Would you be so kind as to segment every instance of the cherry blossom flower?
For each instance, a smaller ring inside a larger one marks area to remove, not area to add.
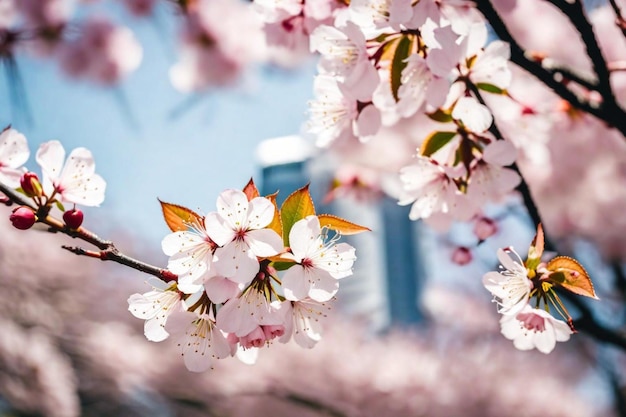
[[[48,198],[53,195],[61,201],[89,206],[98,206],[103,202],[106,185],[105,181],[95,173],[95,162],[90,151],[81,147],[73,150],[65,162],[65,151],[61,143],[57,141],[49,141],[40,146],[36,155],[36,160],[42,170],[43,176],[42,187]]]
[[[155,278],[151,278],[147,281],[153,288],[153,290],[143,294],[134,294],[129,297],[128,302],[129,306],[128,309],[132,315],[138,318],[146,320],[144,327],[144,333],[147,339],[151,341],[157,342],[165,340],[170,334],[165,330],[165,325],[168,318],[173,312],[183,311],[183,307],[181,294],[177,289],[176,281],[171,281],[167,283]]]
[[[310,36],[310,43],[311,51],[318,51],[322,56],[319,65],[320,71],[335,77],[342,82],[346,90],[350,92],[353,97],[364,102],[370,99],[379,82],[378,72],[370,62],[366,47],[366,40],[360,29],[353,22],[347,22],[345,26],[336,28],[331,26],[323,25],[319,26]]]
[[[294,341],[300,346],[308,349],[313,348],[322,337],[322,319],[326,317],[329,307],[324,303],[319,303],[307,298],[299,301],[285,301],[282,307],[285,311],[286,318],[284,335],[280,339],[280,343],[286,343],[293,337]]]
[[[391,27],[395,29],[410,19],[412,15],[411,0],[354,0],[349,3],[350,16],[351,20],[365,30],[372,29],[378,29]]]
[[[328,240],[320,226],[318,217],[311,215],[294,223],[289,235],[292,254],[283,255],[291,258],[298,263],[285,271],[282,281],[285,297],[289,300],[297,301],[309,297],[314,300],[321,302],[330,300],[336,293],[339,285],[337,279],[352,275],[352,266],[356,258],[354,248],[346,243],[335,244],[336,237]]]
[[[473,61],[469,74],[469,78],[474,84],[487,83],[506,90],[511,84],[512,75],[508,65],[510,57],[510,45],[505,42],[496,40],[489,43],[482,53],[479,53]]]
[[[19,168],[28,160],[30,153],[25,136],[12,128],[8,128],[0,133],[0,181],[12,188],[16,188],[20,186],[20,178],[23,173]]]
[[[203,222],[200,224],[194,224],[188,231],[180,231],[169,234],[163,239],[162,244],[163,252],[170,257],[168,263],[168,269],[179,277],[178,282],[179,289],[185,293],[191,294],[200,290],[206,280],[210,278],[214,273],[212,266],[213,262],[213,253],[217,246],[209,237],[207,233]]]
[[[235,282],[244,284],[250,282],[259,270],[259,262],[257,257],[266,257],[276,255],[283,250],[282,238],[273,230],[264,228],[273,220],[275,210],[274,206],[267,198],[257,197],[249,201],[242,191],[231,189],[221,193],[217,200],[217,212],[209,213],[205,219],[206,232],[211,239],[221,247],[216,250],[214,257],[217,272]]]
[[[458,204],[460,193],[452,179],[448,174],[446,168],[429,158],[417,155],[413,164],[401,169],[400,176],[403,186],[403,190],[398,204],[403,205],[413,204],[409,214],[410,220],[425,219],[436,213],[441,213],[469,218],[474,210],[469,203],[462,206]],[[467,215],[463,212],[468,211]]]
[[[284,321],[284,311],[280,311],[280,304],[276,303],[270,303],[265,296],[263,292],[259,291],[255,288],[250,288],[239,297],[232,298],[218,311],[216,317],[219,328],[227,333],[232,333],[239,337],[245,336],[249,334],[256,328],[261,325],[282,325]]]
[[[570,336],[573,332],[569,326],[564,321],[556,319],[549,313],[541,309],[534,308],[527,304],[524,308],[515,315],[506,315],[501,318],[501,332],[508,339],[513,341],[516,348],[520,350],[530,350],[535,348],[546,355],[554,349],[556,342],[561,342],[569,340]]]
[[[130,29],[121,26],[117,26],[110,22],[102,19],[91,19],[83,25],[82,36],[76,39],[61,45],[61,58],[60,62],[64,71],[74,77],[84,77],[108,85],[117,82],[126,75],[138,68],[142,58],[142,51],[141,46]]]
[[[513,316],[518,313],[527,305],[531,291],[533,287],[532,281],[527,277],[527,270],[518,254],[511,248],[504,249],[498,249],[497,254],[498,258],[502,265],[500,267],[501,271],[497,272],[494,271],[486,273],[483,278],[483,285],[494,295],[494,300],[498,305],[498,312],[509,316]],[[513,255],[517,259],[513,259]]]
[[[407,59],[407,65],[402,72],[401,80],[401,84],[398,91],[398,99],[397,111],[403,117],[410,117],[423,107],[427,103],[434,107],[439,107],[444,103],[449,89],[449,84],[446,79],[435,76],[431,71],[425,59],[417,54],[412,54]]]
[[[486,131],[491,125],[494,118],[488,108],[473,97],[463,96],[457,101],[452,112],[452,117],[456,120],[460,120],[469,131],[476,133],[481,133]]]
[[[215,360],[224,358],[231,355],[231,348],[225,336],[216,326],[215,320],[206,314],[198,314],[193,312],[183,311],[171,316],[167,323],[167,330],[171,333],[173,338],[177,338],[179,341],[178,345],[181,349],[183,360],[187,369],[193,372],[203,372],[211,368]]]
[[[517,156],[516,150],[510,141],[501,140],[491,142],[484,150],[482,159],[477,161],[476,165],[471,169],[471,178],[468,185],[467,193],[469,197],[481,201],[496,201],[512,191],[521,182],[521,178],[517,172],[504,166],[510,165],[514,162]]]
[[[357,104],[355,99],[347,96],[338,82],[333,77],[325,75],[319,75],[315,78],[314,85],[316,99],[309,102],[309,117],[308,132],[316,134],[317,138],[316,142],[318,146],[325,147],[337,140],[353,136],[353,123],[356,119],[358,115]]]

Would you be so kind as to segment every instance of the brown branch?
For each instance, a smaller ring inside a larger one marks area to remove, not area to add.
[[[54,232],[62,233],[75,239],[79,239],[92,245],[101,250],[95,251],[87,250],[79,247],[61,246],[65,249],[77,255],[86,256],[99,259],[103,261],[112,261],[156,277],[166,282],[178,279],[177,275],[168,270],[151,265],[128,256],[119,251],[115,246],[113,242],[100,238],[99,236],[83,227],[76,229],[70,229],[60,220],[49,215],[48,208],[39,209],[28,199],[19,193],[0,182],[0,192],[4,193],[9,200],[19,205],[29,207],[38,214],[38,222],[45,224],[49,226],[49,231]]]
[[[626,38],[626,21],[622,15],[621,10],[621,9],[615,0],[609,0],[609,4],[610,4],[616,16],[616,24],[621,31],[624,37]]]
[[[511,61],[531,74],[562,98],[573,106],[594,116],[619,130],[626,137],[626,112],[614,104],[615,100],[610,100],[610,93],[600,91],[606,80],[600,81],[596,88],[605,101],[599,105],[577,95],[561,82],[562,74],[556,72],[544,67],[541,63],[529,56],[512,35],[506,25],[489,0],[473,0],[476,7],[490,24],[498,38],[510,44],[511,52]],[[605,65],[605,70],[600,70],[599,78],[606,78],[603,71],[608,71]],[[589,26],[589,32],[594,34]],[[596,60],[595,66],[600,61]]]

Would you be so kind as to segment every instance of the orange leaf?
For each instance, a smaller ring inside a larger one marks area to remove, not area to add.
[[[248,201],[250,201],[255,198],[260,196],[260,194],[252,178],[251,178],[244,188],[243,187],[243,191],[246,195],[248,199]]]
[[[183,231],[188,229],[190,224],[202,224],[202,217],[193,211],[185,207],[174,204],[164,202],[159,199],[161,206],[165,222],[172,232]]]
[[[546,268],[552,272],[549,277],[549,281],[568,290],[573,293],[591,298],[598,299],[595,292],[592,282],[588,274],[582,265],[574,259],[566,256],[559,256],[554,258],[547,264]]]
[[[273,219],[267,227],[268,228],[275,231],[278,235],[282,237],[282,223],[280,210],[278,208],[276,198],[277,200],[277,191],[276,193],[266,196],[272,203],[274,205],[275,211]]]
[[[323,227],[325,226],[332,230],[339,232],[344,235],[352,235],[368,231],[371,231],[371,229],[348,221],[340,217],[328,214],[322,214],[318,216],[320,222],[320,226]]]

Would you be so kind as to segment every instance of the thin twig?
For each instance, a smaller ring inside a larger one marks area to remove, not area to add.
[[[60,220],[47,214],[41,216],[38,221],[49,226],[50,232],[59,232],[74,238],[82,240],[100,249],[100,251],[92,251],[77,247],[63,246],[62,247],[77,255],[86,256],[99,259],[105,261],[112,261],[156,277],[166,282],[177,279],[177,275],[166,269],[160,268],[135,259],[124,254],[117,249],[113,242],[100,238],[99,236],[83,227],[76,229],[70,229]],[[0,192],[4,193],[10,200],[19,205],[28,207],[40,215],[43,210],[39,210],[31,202],[19,193],[0,182]]]
[[[610,4],[616,16],[616,24],[621,31],[624,37],[626,38],[626,21],[622,15],[621,10],[621,9],[615,0],[609,0],[609,4]]]

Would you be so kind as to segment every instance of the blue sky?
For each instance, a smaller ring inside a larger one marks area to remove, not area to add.
[[[144,48],[144,55],[141,67],[116,89],[107,89],[86,82],[67,79],[54,61],[34,58],[21,52],[17,60],[30,107],[33,122],[29,123],[24,114],[12,108],[4,79],[0,91],[0,126],[11,124],[28,138],[32,154],[27,166],[33,170],[39,170],[33,158],[38,145],[46,140],[59,139],[68,151],[77,146],[88,147],[95,155],[97,171],[107,182],[106,200],[100,208],[88,210],[85,226],[106,237],[115,229],[124,229],[126,233],[147,239],[156,250],[160,247],[160,240],[168,231],[162,220],[157,197],[205,212],[214,210],[216,197],[225,188],[242,187],[251,176],[258,177],[259,171],[255,156],[255,146],[264,139],[298,133],[306,118],[307,100],[311,99],[314,68],[313,61],[294,71],[264,68],[250,71],[236,88],[212,90],[196,98],[178,93],[169,82],[168,71],[176,58],[176,37],[175,16],[161,7],[156,20],[137,21],[114,6],[111,10],[116,21],[129,24]]]

